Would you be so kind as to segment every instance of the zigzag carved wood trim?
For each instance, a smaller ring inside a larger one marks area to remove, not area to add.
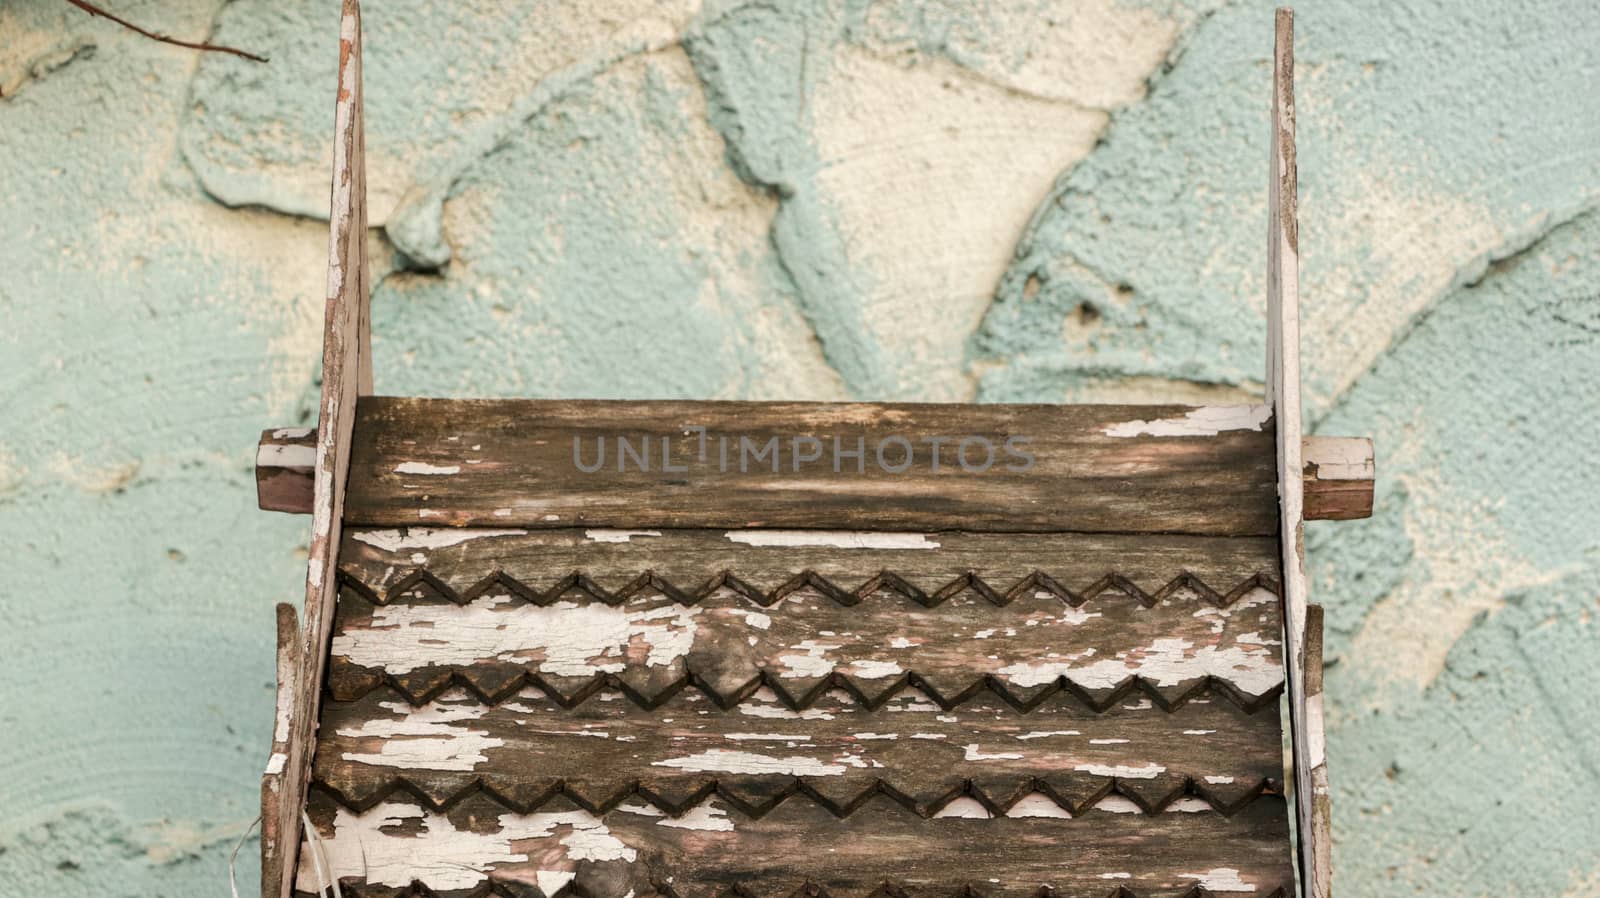
[[[1282,693],[1282,683],[1257,696],[1242,692],[1224,679],[1207,676],[1177,691],[1160,687],[1145,678],[1131,677],[1110,691],[1094,696],[1063,676],[1044,686],[1017,691],[991,675],[976,675],[969,684],[948,694],[914,671],[905,674],[886,686],[873,680],[870,691],[851,676],[834,673],[800,694],[788,690],[782,677],[764,671],[733,692],[722,694],[692,672],[656,693],[644,693],[618,675],[604,674],[580,682],[577,688],[524,668],[510,678],[472,669],[438,669],[421,676],[365,671],[341,674],[342,683],[329,689],[332,699],[343,702],[358,701],[377,689],[391,689],[415,706],[426,704],[452,688],[464,689],[488,705],[498,705],[525,688],[536,688],[566,709],[574,709],[608,691],[617,691],[642,708],[655,709],[688,687],[698,689],[724,710],[731,710],[764,688],[771,689],[786,708],[798,711],[810,709],[823,696],[837,688],[865,708],[876,709],[905,692],[915,689],[946,710],[953,710],[982,695],[996,695],[1017,711],[1027,713],[1057,695],[1070,696],[1092,711],[1103,712],[1130,698],[1148,698],[1164,711],[1172,711],[1199,697],[1221,697],[1250,714],[1276,702]]]
[[[558,779],[479,776],[463,787],[441,791],[403,775],[396,775],[366,795],[352,796],[318,778],[312,786],[349,809],[362,812],[397,798],[422,805],[432,811],[448,811],[467,799],[482,798],[514,813],[532,813],[560,799],[600,817],[627,802],[642,802],[673,818],[680,818],[712,799],[720,799],[750,819],[761,819],[787,801],[812,801],[843,820],[874,798],[884,795],[921,818],[934,818],[954,802],[972,798],[994,817],[1004,817],[1019,802],[1033,794],[1043,795],[1074,818],[1110,799],[1128,799],[1142,814],[1195,813],[1199,806],[1173,807],[1181,802],[1194,802],[1226,817],[1235,814],[1263,795],[1282,795],[1281,781],[1262,779],[1227,796],[1195,777],[1169,778],[1160,781],[1112,776],[1084,778],[1093,782],[1088,789],[1064,788],[1050,777],[1020,777],[1003,791],[987,790],[970,780],[933,800],[921,801],[881,778],[851,794],[828,794],[819,789],[829,782],[816,777],[796,777],[775,788],[758,788],[751,777],[744,783],[714,778],[672,795],[637,782],[606,795],[591,795]]]
[[[451,890],[443,894],[418,881],[406,886],[396,887],[350,880],[341,883],[343,892],[351,898],[607,898],[571,882],[548,895],[535,885],[511,881],[488,882],[468,890]],[[912,893],[903,886],[887,883],[861,895],[835,894],[809,881],[791,893],[766,896],[746,888],[730,887],[714,898],[912,898],[916,895],[934,898],[990,898],[992,884],[984,882],[955,885],[943,891],[936,891],[923,887]],[[1238,898],[1237,890],[1216,891],[1197,885],[1177,894],[1165,889],[1138,891],[1122,886],[1115,886],[1093,898]],[[656,885],[656,893],[639,894],[635,898],[685,898],[684,894],[664,882]],[[1028,894],[1032,898],[1060,898],[1068,894],[1043,886]],[[1252,898],[1293,898],[1281,887],[1268,893],[1252,894]],[[295,894],[304,898],[316,898],[315,893],[297,889]]]
[[[996,588],[975,572],[968,571],[930,590],[920,588],[901,575],[886,569],[864,578],[858,586],[848,589],[813,571],[805,569],[773,589],[760,589],[729,569],[721,571],[695,587],[684,589],[646,569],[615,590],[606,588],[585,571],[571,572],[546,589],[534,588],[501,571],[495,571],[464,590],[456,590],[423,566],[410,570],[381,594],[348,568],[341,570],[341,584],[356,590],[375,605],[387,605],[420,589],[462,606],[484,595],[503,593],[530,604],[546,606],[558,601],[580,599],[618,605],[638,596],[664,595],[680,605],[693,606],[724,588],[765,609],[802,590],[811,589],[848,608],[879,592],[901,596],[933,609],[968,590],[1001,608],[1024,596],[1047,592],[1075,609],[1107,593],[1113,598],[1132,598],[1148,608],[1186,588],[1216,607],[1226,608],[1257,587],[1279,594],[1278,581],[1259,571],[1225,591],[1217,591],[1191,572],[1183,571],[1158,588],[1149,591],[1121,573],[1109,572],[1079,590],[1071,590],[1039,568],[1004,589]]]

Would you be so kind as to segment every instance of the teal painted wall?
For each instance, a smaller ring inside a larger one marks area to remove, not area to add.
[[[371,0],[367,63],[378,382],[383,392],[460,395],[1235,401],[1259,394],[1262,369],[1266,134],[1271,16],[1267,3],[1145,0],[746,3],[644,0],[519,4],[451,0]],[[300,594],[307,521],[254,510],[251,449],[260,428],[310,422],[317,385],[337,4],[262,0],[105,0],[122,14],[162,31],[235,43],[272,56],[269,66],[161,47],[51,0],[0,3],[0,396],[0,546],[0,894],[24,896],[213,896],[225,894],[228,850],[252,817],[271,722],[273,603]],[[1309,527],[1313,594],[1329,608],[1329,729],[1338,887],[1342,895],[1600,896],[1600,624],[1600,415],[1600,13],[1589,1],[1306,2],[1298,15],[1304,394],[1316,432],[1375,436],[1381,465],[1373,519]],[[244,882],[255,880],[254,842],[240,860]]]

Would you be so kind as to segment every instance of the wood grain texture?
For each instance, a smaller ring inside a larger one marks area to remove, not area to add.
[[[529,683],[573,705],[609,684],[647,706],[691,684],[727,707],[765,684],[798,706],[837,686],[873,705],[912,683],[948,707],[988,689],[1024,708],[1061,689],[1101,708],[1136,690],[1171,708],[1202,689],[1216,690],[1251,708],[1274,698],[1282,683],[1279,603],[1258,572],[1271,562],[1272,540],[1135,539],[949,534],[877,534],[907,548],[845,548],[799,545],[791,533],[781,546],[752,546],[735,540],[770,537],[772,532],[674,532],[660,536],[585,531],[583,535],[540,532],[469,538],[473,530],[410,534],[424,543],[463,539],[434,551],[457,560],[443,566],[450,581],[475,584],[461,593],[430,572],[427,553],[418,550],[404,569],[386,565],[370,585],[348,564],[327,679],[331,695],[348,701],[384,684],[420,701],[455,683],[492,698]],[[1200,560],[1206,542],[1220,542],[1232,567],[1207,566],[1210,583],[1175,565],[1150,576],[1152,558]],[[359,531],[350,542],[374,541],[404,551],[397,532]],[[1053,566],[1064,543],[1080,550],[1069,571]],[[804,538],[831,543],[866,535],[809,532]]]
[[[1005,818],[967,807],[974,815],[926,819],[881,795],[842,819],[815,802],[789,800],[754,820],[714,799],[675,820],[648,806],[625,804],[600,818],[572,804],[530,814],[514,813],[482,794],[441,813],[400,799],[357,813],[315,793],[310,810],[332,870],[353,898],[423,894],[455,898],[493,894],[531,898],[569,894],[606,898],[641,896],[717,898],[730,894],[777,898],[803,894],[853,898],[894,895],[954,898],[961,896],[1104,898],[1111,896],[1183,896],[1245,892],[1264,898],[1294,894],[1283,799],[1265,795],[1230,817],[1204,807],[1174,806],[1155,816],[1145,814],[1115,795],[1069,819],[1035,815],[1032,804],[1019,802]],[[300,889],[313,893],[317,878],[302,863]]]
[[[1375,471],[1374,447],[1370,438],[1311,436],[1302,439],[1302,470],[1303,512],[1305,520],[1344,520],[1363,519],[1371,516],[1374,501]]]
[[[338,590],[337,566],[356,401],[364,382],[370,381],[370,353],[364,324],[369,303],[366,246],[366,211],[362,96],[360,7],[357,0],[344,0],[341,22],[338,90],[335,106],[335,140],[330,217],[330,260],[325,311],[322,382],[314,475],[313,510],[297,686],[289,720],[289,738],[277,820],[268,826],[280,837],[271,845],[263,839],[262,896],[287,896],[292,892],[301,824],[300,815],[310,773],[328,645]]]
[[[1370,517],[1373,503],[1375,472],[1372,441],[1367,438],[1308,436],[1303,441],[1305,520],[1349,520]],[[264,431],[258,446],[256,469],[259,506],[262,510],[310,514],[312,505],[315,431],[302,428],[277,428]]]
[[[952,405],[418,399],[375,397],[360,402],[346,518],[352,523],[377,526],[592,527],[738,527],[1176,533],[1267,536],[1276,532],[1274,440],[1261,407]],[[961,439],[969,438],[969,471],[960,466]],[[608,446],[603,468],[590,475],[582,468],[600,463],[601,440]],[[943,440],[937,473],[933,460],[935,440]],[[708,434],[703,461],[697,427]],[[864,457],[845,457],[864,446]]]
[[[1293,24],[1293,11],[1282,7],[1276,12],[1270,150],[1268,308],[1269,327],[1267,385],[1276,430],[1282,582],[1291,728],[1295,771],[1297,829],[1302,894],[1310,898],[1328,898],[1331,885],[1331,852],[1324,738],[1320,709],[1309,706],[1307,659],[1308,589],[1304,571],[1302,424],[1299,365],[1299,318]]]
[[[880,791],[929,818],[964,795],[1000,814],[1030,793],[1041,792],[1067,812],[1076,812],[1115,792],[1152,814],[1185,797],[1230,814],[1264,791],[1282,790],[1281,730],[1276,702],[1249,712],[1224,697],[1204,695],[1168,712],[1144,695],[1129,696],[1102,712],[1060,692],[1023,714],[994,694],[983,694],[949,710],[911,688],[873,709],[834,689],[798,712],[764,689],[727,711],[696,690],[681,691],[653,710],[643,708],[616,692],[603,692],[571,709],[528,687],[493,705],[458,687],[418,707],[392,690],[377,690],[356,701],[326,704],[313,781],[348,807],[362,811],[392,797],[421,797],[433,809],[447,808],[483,788],[518,812],[532,812],[559,796],[600,814],[624,802],[647,803],[676,817],[711,794],[747,815],[761,815],[782,800],[816,800],[843,816]]]
[[[317,432],[315,428],[274,428],[263,431],[258,443],[255,468],[259,509],[291,513],[311,513],[314,505],[314,491],[317,448]]]

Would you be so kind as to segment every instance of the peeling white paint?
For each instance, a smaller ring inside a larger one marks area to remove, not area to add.
[[[814,640],[807,639],[790,647],[805,652],[803,655],[793,654],[778,655],[778,660],[788,668],[780,674],[783,678],[814,678],[827,676],[834,671],[834,663],[826,657],[826,652],[841,648],[839,644],[818,643]]]
[[[955,798],[934,814],[933,818],[988,819],[993,816],[983,804],[970,796],[963,795]]]
[[[504,745],[504,740],[489,736],[487,731],[464,725],[468,721],[480,720],[490,708],[475,700],[463,690],[453,689],[419,709],[402,702],[381,702],[380,707],[401,717],[397,718],[376,718],[363,721],[358,726],[341,728],[337,734],[350,738],[382,740],[376,752],[344,752],[343,760],[377,766],[448,771],[470,771],[487,760],[486,750]]]
[[[997,672],[1021,687],[1045,685],[1063,676],[1082,687],[1092,689],[1113,689],[1131,677],[1140,677],[1158,686],[1172,686],[1210,676],[1227,681],[1247,693],[1260,695],[1278,686],[1283,680],[1283,669],[1276,653],[1266,646],[1242,643],[1227,648],[1211,645],[1196,648],[1189,640],[1173,637],[1156,639],[1146,646],[1086,664],[1075,664],[1072,659],[1054,661],[1020,662],[1000,668]]]
[[[652,762],[652,765],[696,772],[714,772],[756,774],[780,774],[798,776],[832,776],[845,774],[845,767],[838,764],[828,764],[813,758],[798,755],[782,758],[750,752],[719,749],[708,749],[694,755]]]
[[[1017,735],[1016,738],[1023,741],[1042,738],[1061,736],[1077,736],[1082,734],[1078,731],[1074,730],[1051,730],[1049,731],[1032,731]]]
[[[1111,765],[1091,763],[1079,764],[1074,769],[1081,772],[1086,772],[1096,776],[1145,779],[1152,779],[1166,771],[1166,767],[1151,762],[1139,767],[1120,765]]]
[[[739,608],[730,608],[728,613],[742,618],[747,625],[756,629],[765,630],[771,628],[772,620],[770,616],[762,612]],[[758,641],[755,637],[751,637],[751,645],[755,645]]]
[[[1024,758],[1024,754],[1007,752],[995,753],[985,753],[981,751],[978,742],[965,745],[965,760],[970,761],[995,760],[1019,760]]]
[[[1071,814],[1048,796],[1038,792],[1032,792],[1020,799],[1007,810],[1005,816],[1011,818],[1047,818],[1070,819]]]
[[[666,666],[685,657],[693,645],[700,608],[671,605],[640,611],[594,603],[558,602],[546,607],[516,603],[508,595],[485,595],[465,605],[390,605],[373,608],[371,627],[347,630],[333,637],[331,652],[362,666],[403,674],[430,666],[463,665],[490,660],[533,663],[540,672],[575,677],[624,671],[627,657],[647,666]]]
[[[635,537],[658,537],[662,535],[660,531],[654,530],[595,529],[585,529],[585,538],[592,542],[603,543],[629,543]]]
[[[861,659],[852,662],[849,667],[848,673],[856,678],[869,680],[880,679],[896,676],[904,672],[898,663],[891,661],[882,661]]]
[[[289,468],[310,470],[314,468],[316,460],[316,447],[312,445],[298,444],[263,444],[258,447],[256,462],[257,468]]]
[[[1213,436],[1229,431],[1260,431],[1271,415],[1271,408],[1267,405],[1211,406],[1197,408],[1179,417],[1149,420],[1135,420],[1107,426],[1102,432],[1107,436],[1118,438],[1130,438],[1142,436],[1177,437]]]
[[[358,541],[387,552],[395,553],[419,549],[440,549],[482,538],[525,535],[528,531],[519,529],[442,528],[413,527],[402,530],[370,530],[356,531],[352,536]]]
[[[1241,880],[1238,869],[1222,867],[1212,869],[1203,873],[1191,873],[1179,874],[1180,878],[1195,880],[1202,888],[1215,892],[1253,892],[1258,889],[1255,885]]]
[[[322,837],[321,844],[332,877],[358,877],[372,883],[400,888],[418,880],[435,891],[470,889],[487,880],[489,871],[511,866],[554,884],[570,881],[578,861],[637,860],[637,852],[612,835],[604,823],[584,811],[500,815],[498,831],[485,833],[457,829],[447,817],[410,804],[384,803],[360,815],[338,806],[331,834]],[[312,850],[307,844],[301,850],[297,881],[300,891],[316,891],[317,875],[311,864]],[[400,834],[394,829],[409,823],[416,833]]]
[[[940,544],[919,533],[831,531],[817,530],[736,530],[724,533],[728,540],[756,547],[867,549],[900,550],[929,550],[938,548]]]
[[[1209,775],[1204,777],[1205,782],[1212,785],[1217,785],[1232,784],[1236,779],[1231,776],[1211,776]]]
[[[401,463],[394,468],[394,473],[431,476],[458,474],[461,469],[459,465],[435,465],[423,462],[411,461]]]
[[[1112,813],[1131,814],[1143,814],[1142,809],[1130,799],[1122,795],[1113,793],[1104,797],[1092,807],[1096,810]]]
[[[665,827],[699,831],[708,831],[729,832],[735,829],[734,823],[728,816],[726,810],[717,805],[712,801],[708,800],[693,807],[680,817],[675,818],[665,817],[656,824]]]

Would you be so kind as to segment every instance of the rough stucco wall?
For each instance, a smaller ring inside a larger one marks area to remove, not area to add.
[[[375,351],[384,392],[465,395],[1230,401],[1257,393],[1261,377],[1269,6],[1259,2],[669,2],[511,3],[377,0],[368,5],[367,86],[375,256]],[[223,892],[228,850],[253,814],[272,710],[272,603],[299,595],[306,521],[254,511],[250,451],[261,427],[310,422],[319,339],[336,21],[335,3],[122,0],[116,10],[159,30],[232,42],[273,56],[269,67],[160,47],[50,0],[0,4],[0,196],[6,216],[0,276],[0,543],[8,547],[0,620],[0,892],[19,895],[208,896]],[[1329,722],[1338,887],[1343,895],[1600,896],[1600,710],[1592,700],[1597,652],[1600,330],[1600,16],[1588,2],[1406,3],[1305,2],[1299,11],[1304,346],[1309,419],[1318,432],[1375,436],[1382,475],[1371,521],[1310,527],[1312,592],[1329,610]],[[244,882],[254,879],[253,841],[240,860]]]

